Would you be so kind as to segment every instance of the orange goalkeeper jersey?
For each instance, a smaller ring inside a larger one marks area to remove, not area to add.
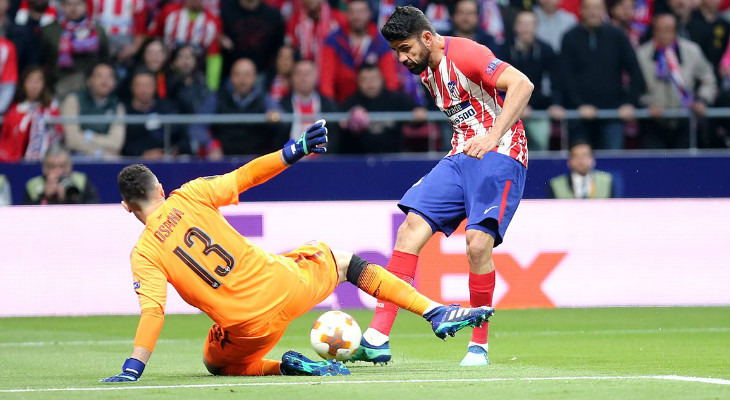
[[[283,273],[285,269],[296,270],[296,263],[289,258],[268,254],[237,232],[221,215],[219,207],[238,203],[239,193],[274,176],[286,167],[277,152],[257,159],[233,172],[215,177],[194,179],[172,192],[163,205],[147,218],[145,229],[131,255],[134,284],[143,314],[161,316],[165,308],[167,282],[171,283],[186,302],[201,310],[222,327],[237,325],[239,329],[254,330],[266,323],[266,316],[279,311],[286,303],[296,274]],[[153,350],[159,329],[146,329],[141,321],[135,344]]]

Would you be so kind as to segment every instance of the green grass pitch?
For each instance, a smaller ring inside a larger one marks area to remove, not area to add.
[[[352,375],[346,377],[215,377],[208,374],[202,364],[202,345],[211,322],[205,315],[168,315],[160,340],[141,381],[127,384],[101,384],[97,380],[117,373],[129,353],[138,318],[134,316],[79,317],[73,318],[0,318],[0,399],[296,399],[319,398],[408,400],[413,399],[622,399],[730,399],[730,307],[707,308],[626,308],[527,310],[498,310],[490,325],[490,367],[462,369],[458,366],[471,332],[463,331],[444,343],[432,335],[429,325],[417,317],[401,311],[392,334],[394,362],[386,366],[359,364],[351,367]],[[295,349],[315,358],[308,341],[310,327],[319,312],[312,312],[295,321],[270,356],[278,359],[285,350]],[[362,327],[366,327],[372,315],[369,311],[350,311]]]

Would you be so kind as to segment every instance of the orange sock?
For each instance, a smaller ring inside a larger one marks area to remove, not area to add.
[[[263,359],[258,361],[246,364],[235,364],[226,366],[221,369],[221,375],[232,376],[252,376],[275,375],[281,375],[280,366],[280,361],[265,359]]]
[[[379,265],[373,264],[368,264],[362,271],[357,281],[357,287],[379,300],[392,303],[399,307],[407,310],[419,315],[423,315],[432,302],[431,300],[419,293],[410,285],[396,276],[392,274]]]

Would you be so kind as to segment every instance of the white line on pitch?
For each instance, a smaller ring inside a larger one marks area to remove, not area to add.
[[[133,344],[133,339],[119,339],[117,340],[86,340],[64,341],[38,341],[16,342],[0,342],[0,347],[11,347],[15,346],[20,347],[28,347],[51,346],[78,346],[101,345],[118,345]],[[198,342],[202,343],[204,338],[201,335],[201,339],[162,339],[158,340],[158,343],[171,343],[194,342]]]
[[[395,380],[342,380],[332,381],[320,380],[314,381],[280,382],[237,383],[203,384],[164,385],[156,386],[137,386],[127,383],[122,386],[105,386],[81,388],[44,388],[8,389],[0,390],[0,393],[43,392],[88,391],[99,391],[161,389],[200,388],[227,387],[254,386],[296,386],[332,384],[336,385],[343,384],[381,384],[404,383],[447,383],[451,382],[474,383],[521,381],[560,381],[583,380],[662,380],[703,383],[721,385],[730,385],[730,380],[724,379],[694,377],[670,375],[657,375],[655,376],[585,376],[563,377],[541,377],[507,378],[461,379],[417,379]]]
[[[605,335],[638,334],[679,333],[717,333],[730,332],[730,327],[708,327],[706,328],[671,328],[641,329],[609,330],[582,330],[560,331],[540,331],[530,332],[508,331],[500,331],[496,329],[492,332],[496,336],[548,336],[571,335]],[[0,342],[0,347],[32,347],[61,345],[66,346],[112,345],[119,345],[132,344],[132,339],[120,339],[116,340],[87,340],[65,341],[38,341],[16,342]],[[169,343],[202,342],[202,339],[160,339],[158,343]],[[433,337],[432,333],[423,333],[421,334],[408,334],[396,335],[401,338]]]

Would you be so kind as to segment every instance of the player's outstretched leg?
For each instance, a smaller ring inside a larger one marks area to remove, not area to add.
[[[481,326],[495,312],[492,307],[463,308],[454,305],[445,306],[435,302],[422,295],[407,283],[387,271],[379,265],[369,263],[356,255],[341,254],[337,256],[341,276],[365,292],[380,300],[392,303],[401,308],[422,316],[430,323],[436,336],[443,339],[454,334],[465,327]],[[372,351],[380,349],[367,348],[358,356],[351,361],[371,361],[379,355]],[[347,261],[346,268],[341,266]]]
[[[297,352],[289,351],[282,356],[280,367],[282,375],[327,376],[350,375],[350,371],[341,363],[336,361],[314,361]]]

